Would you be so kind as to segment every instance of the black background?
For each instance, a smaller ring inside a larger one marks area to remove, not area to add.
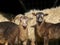
[[[0,0],[0,12],[11,13],[15,15],[20,14],[18,13],[22,13],[22,15],[25,11],[26,12],[23,8],[19,1],[20,0]],[[28,11],[31,9],[40,9],[41,10],[42,9],[54,7],[53,5],[55,1],[56,0],[22,0],[24,4],[24,5]],[[58,6],[60,5],[60,0],[58,0],[57,4],[55,5]]]

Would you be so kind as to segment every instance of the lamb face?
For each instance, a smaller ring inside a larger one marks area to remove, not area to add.
[[[35,17],[36,15],[36,21],[38,22],[42,22],[45,15],[46,16],[49,14],[45,14],[42,12],[37,12],[39,13],[34,14],[36,13],[32,13]]]
[[[29,18],[25,16],[21,16],[20,18],[20,22],[23,27],[26,28],[28,24],[28,21],[32,19],[33,18]]]

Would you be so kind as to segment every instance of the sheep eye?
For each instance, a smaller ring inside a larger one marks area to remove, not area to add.
[[[39,17],[39,15],[36,16]]]
[[[43,14],[41,14],[41,17],[43,17]]]

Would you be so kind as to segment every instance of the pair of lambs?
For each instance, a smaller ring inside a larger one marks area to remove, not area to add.
[[[37,42],[38,42],[40,38],[44,38],[44,45],[48,45],[49,39],[56,39],[60,38],[60,34],[59,36],[60,32],[60,23],[56,23],[56,24],[45,22],[44,17],[48,15],[49,13],[48,14],[44,14],[44,13],[40,11],[40,12],[35,13],[37,14],[33,13],[31,14],[34,16],[36,16],[36,23],[37,21],[36,25],[31,26],[36,29],[35,30],[34,33],[35,31],[35,37]],[[29,15],[31,16],[30,13]],[[34,19],[34,21],[35,21],[35,20]],[[31,35],[30,34],[30,36],[31,36]]]
[[[45,20],[44,20],[44,16],[47,16],[48,14],[44,14],[43,12],[37,12],[36,14],[35,13],[32,13],[33,16],[36,16],[36,21],[37,22],[36,25],[30,26],[32,27],[35,28],[35,31],[34,31],[35,32],[35,38],[36,38],[36,40],[34,40],[38,42],[40,38],[41,39],[41,38],[44,38],[44,45],[48,45],[49,39],[57,39],[60,38],[60,35],[59,34],[60,34],[60,23],[54,24],[52,23],[45,22]],[[24,33],[22,33],[24,35]],[[33,43],[33,40],[32,43]],[[25,33],[25,34],[27,34]],[[27,29],[28,29],[28,28]],[[28,30],[27,30],[28,31]],[[27,33],[28,33],[28,32]],[[27,36],[28,37],[28,36]]]
[[[17,37],[18,42],[17,42],[19,45],[19,41],[23,42],[24,45],[26,45],[27,39],[28,39],[28,35],[27,30],[28,32],[27,25],[28,25],[27,22],[33,18],[29,18],[25,16],[21,16],[19,22],[20,20],[19,24],[20,25],[18,25],[13,22],[8,21],[0,22],[0,43],[7,45],[10,44],[10,45],[14,45],[16,39]],[[15,19],[14,18],[14,20],[15,20]]]

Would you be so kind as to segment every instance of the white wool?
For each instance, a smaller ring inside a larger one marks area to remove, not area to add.
[[[20,17],[24,15],[21,14],[20,14],[16,15],[16,16],[13,21],[15,23],[18,25],[19,25],[20,21]]]
[[[29,17],[34,17],[30,15],[32,15],[32,12],[37,13],[38,12],[42,12],[46,14],[47,14],[49,15],[44,17],[44,18],[46,22],[56,24],[56,23],[60,23],[60,6],[58,7],[50,8],[49,10],[49,8],[41,10],[35,10],[35,9],[28,11],[30,12],[25,13],[25,15],[29,15]],[[33,24],[34,24],[34,23],[33,22]]]
[[[0,14],[0,22],[9,21],[6,17],[2,16],[5,14],[1,13]]]
[[[47,13],[49,15],[45,17],[44,16],[45,21],[49,23],[55,23],[53,24],[60,23],[60,7],[56,7],[56,8],[47,9],[41,10],[43,13]]]
[[[34,40],[35,42],[35,29],[32,27],[30,27],[36,24],[36,16],[33,16],[32,13],[36,13],[38,11],[33,10],[29,10],[31,11],[25,13],[25,17],[26,16],[30,18],[34,18],[32,20],[28,22],[28,37],[30,40]]]

